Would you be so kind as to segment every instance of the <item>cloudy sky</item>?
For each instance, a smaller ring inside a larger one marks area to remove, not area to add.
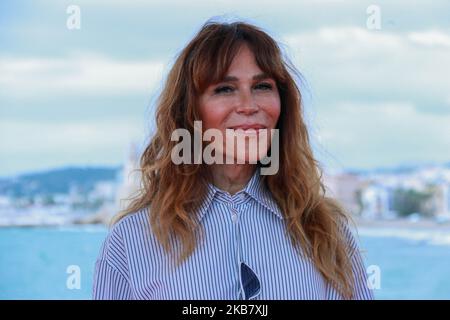
[[[206,20],[213,17],[225,21],[241,19],[258,25],[274,37],[305,78],[302,89],[306,98],[305,111],[316,155],[326,169],[362,169],[410,164],[450,162],[450,1],[377,1],[264,1],[169,1],[74,1],[12,1],[0,3],[0,177],[70,165],[116,165],[123,162],[133,142],[143,147],[151,130],[153,119],[153,104],[163,79],[176,55],[195,34]],[[67,29],[67,7],[77,4],[81,13],[81,29]],[[373,3],[379,8],[380,28],[375,27]]]

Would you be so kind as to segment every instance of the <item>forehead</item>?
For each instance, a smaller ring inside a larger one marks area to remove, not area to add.
[[[208,50],[202,51],[200,55],[196,57],[196,61],[192,70],[192,75],[194,82],[194,87],[198,95],[201,94],[210,86],[226,81],[252,80],[254,76],[258,76],[256,80],[261,79],[272,79],[278,83],[276,63],[278,57],[270,50],[264,49],[257,46],[240,42],[242,43],[234,43],[229,47],[219,46],[218,51],[214,50]]]
[[[272,79],[269,75],[263,72],[260,72],[255,74],[251,73],[247,74],[249,75],[245,75],[241,78],[233,73],[228,74],[220,81],[227,82],[237,82],[242,79],[243,80],[247,79],[247,78],[254,81],[258,81],[266,79]]]
[[[230,65],[229,69],[231,69],[243,66],[250,66],[255,67],[259,69],[259,68],[256,63],[255,56],[254,54],[246,44],[242,44],[233,58]]]
[[[245,45],[243,45],[234,57],[229,67],[226,71],[225,77],[230,76],[239,77],[239,75],[246,75],[251,74],[250,76],[258,75],[264,73],[257,64],[253,52]]]

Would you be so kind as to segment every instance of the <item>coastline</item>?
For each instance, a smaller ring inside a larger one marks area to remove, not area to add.
[[[395,238],[413,242],[416,243],[429,245],[450,246],[450,223],[441,223],[431,220],[409,221],[406,219],[384,220],[370,220],[354,219],[356,227],[356,233],[357,237],[382,238]]]
[[[440,231],[438,230],[446,231],[444,230],[450,231],[450,222],[441,222],[441,223],[431,219],[410,220],[404,218],[402,219],[389,219],[382,220],[362,219],[359,217],[354,217],[353,215],[352,219],[355,223],[358,228],[387,228],[412,229],[421,229],[433,230]]]

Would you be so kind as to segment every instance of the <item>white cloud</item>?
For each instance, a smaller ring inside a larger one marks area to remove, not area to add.
[[[46,122],[0,120],[0,130],[1,134],[0,145],[0,149],[4,153],[15,153],[26,152],[30,154],[51,151],[63,152],[71,149],[74,150],[85,148],[91,149],[98,147],[102,148],[104,147],[113,148],[124,144],[125,142],[142,137],[144,133],[143,128],[143,121],[134,119],[108,119],[108,121],[102,122],[88,120],[77,122],[72,122],[69,120],[63,122],[54,122],[50,121]]]
[[[100,4],[114,6],[122,6],[131,7],[135,6],[140,7],[172,6],[181,6],[188,5],[192,7],[199,7],[211,5],[216,6],[224,6],[228,7],[237,5],[242,6],[243,2],[240,0],[215,0],[213,3],[209,0],[199,0],[191,1],[187,4],[185,0],[135,0],[132,2],[125,0],[98,0],[94,4]],[[275,3],[271,0],[258,0],[257,5],[274,6],[285,5],[298,6],[299,3],[304,5],[311,4],[304,0],[279,0]],[[336,5],[337,4],[344,4],[350,2],[349,0],[317,0],[313,2],[318,2],[324,4]],[[79,0],[80,4],[91,4],[93,3],[91,1],[83,0]],[[255,5],[251,0],[249,4]],[[350,1],[354,3],[357,1]]]
[[[438,46],[446,47],[450,47],[450,35],[441,31],[437,30],[432,31],[418,32],[413,32],[408,34],[408,39],[413,42],[418,44],[431,47]]]
[[[383,100],[387,99],[410,101],[415,102],[416,107],[429,108],[437,107],[441,109],[447,98],[447,93],[450,86],[450,47],[433,47],[419,46],[408,35],[380,30],[373,31],[359,27],[328,27],[316,30],[285,35],[284,40],[292,52],[288,52],[294,62],[303,73],[313,89],[313,95],[327,102],[338,99],[352,100],[371,99]],[[440,105],[424,105],[423,101],[432,101]],[[442,37],[441,43],[445,43]]]
[[[59,122],[8,121],[0,120],[0,150],[2,150],[2,156],[0,160],[0,175],[8,175],[26,171],[40,170],[60,166],[66,166],[70,164],[86,165],[90,164],[115,165],[122,163],[127,157],[131,143],[143,143],[147,129],[142,120],[129,118],[131,119],[117,119],[100,122],[89,120],[78,122],[65,121]]]
[[[404,40],[397,35],[375,31],[371,31],[364,28],[352,26],[346,27],[323,27],[313,31],[286,34],[283,38],[290,47],[292,47],[297,54],[306,55],[307,57],[314,58],[309,56],[309,52],[316,51],[321,52],[320,58],[325,56],[329,59],[349,59],[364,55],[368,55],[372,56],[381,50],[394,52],[396,50],[402,49]]]
[[[356,44],[360,46],[364,44],[369,47],[377,47],[381,45],[384,47],[398,48],[401,42],[398,36],[392,34],[379,32],[380,31],[370,31],[361,27],[351,26],[346,27],[322,27],[312,32],[296,34],[291,34],[286,36],[287,41],[291,44],[296,45],[301,45],[305,42],[319,41],[323,44],[338,45],[346,45],[350,43]]]
[[[336,158],[343,167],[362,167],[392,165],[392,163],[431,162],[448,161],[450,146],[450,115],[439,115],[418,112],[414,105],[410,103],[387,102],[370,104],[370,103],[339,102],[332,107],[321,111],[316,131],[320,134],[320,146],[319,153],[325,150]],[[333,162],[332,158],[327,158],[324,162]]]
[[[0,57],[0,84],[6,94],[32,95],[63,94],[68,92],[83,93],[137,93],[148,92],[162,79],[164,63],[157,61],[130,61],[116,60],[103,56],[88,54],[76,55],[67,58],[30,58]]]

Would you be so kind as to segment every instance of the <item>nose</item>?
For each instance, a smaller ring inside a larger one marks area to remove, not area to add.
[[[255,113],[259,110],[259,107],[255,100],[255,99],[251,93],[252,92],[242,92],[239,97],[239,100],[236,108],[236,112],[239,113],[243,114],[248,115]]]

